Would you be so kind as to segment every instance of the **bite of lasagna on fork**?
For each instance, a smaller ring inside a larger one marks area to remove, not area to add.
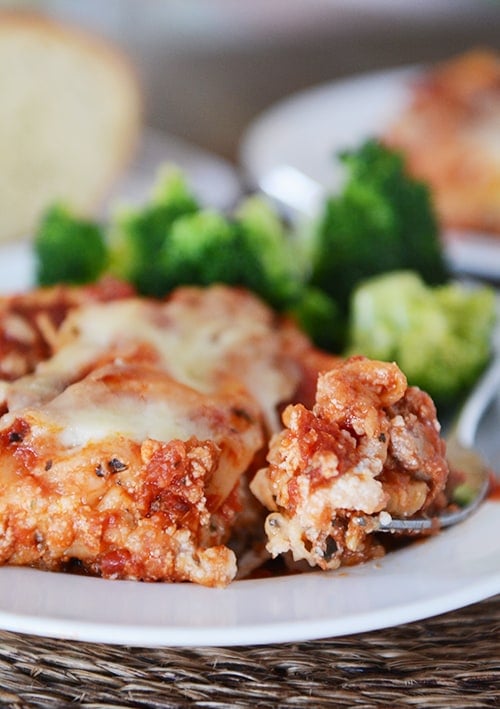
[[[251,484],[252,491],[270,512],[265,523],[269,551],[273,557],[290,552],[294,561],[306,561],[312,566],[328,569],[361,562],[384,554],[384,548],[374,532],[380,515],[407,517],[420,512],[435,510],[446,505],[444,490],[449,471],[434,405],[429,396],[418,388],[408,387],[405,376],[395,364],[354,357],[319,375],[315,405],[311,410],[301,404],[289,405],[283,413],[284,429],[271,440],[267,466],[258,471]]]

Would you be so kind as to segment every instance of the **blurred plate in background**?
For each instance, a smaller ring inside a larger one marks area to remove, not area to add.
[[[148,197],[158,169],[163,163],[173,163],[182,169],[194,191],[203,204],[218,209],[229,209],[234,205],[241,193],[241,186],[235,169],[223,159],[175,136],[147,127],[143,133],[141,144],[136,158],[130,169],[117,183],[106,204],[106,210],[116,203],[140,204]]]

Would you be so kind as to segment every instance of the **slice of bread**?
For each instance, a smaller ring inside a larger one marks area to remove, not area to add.
[[[54,201],[62,199],[81,214],[90,214],[100,206],[110,188],[132,157],[139,135],[142,102],[135,73],[122,53],[108,42],[80,30],[31,13],[0,12],[0,241],[17,237],[30,236],[43,210]]]

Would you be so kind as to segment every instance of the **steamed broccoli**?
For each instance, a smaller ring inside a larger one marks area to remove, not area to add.
[[[297,252],[297,246],[277,213],[265,199],[254,195],[242,202],[235,213],[235,226],[237,233],[237,241],[241,264],[241,284],[253,291],[278,310],[289,307],[301,298],[304,275],[304,270]]]
[[[324,290],[336,299],[342,309],[347,312],[350,294],[355,284],[370,276],[393,270],[410,269],[418,271],[428,284],[444,283],[448,276],[439,239],[438,224],[426,185],[409,177],[405,171],[403,157],[371,139],[358,149],[341,154],[347,172],[345,184],[340,194],[327,199],[324,213],[319,222],[313,246],[311,284]]]
[[[167,292],[178,286],[187,284],[206,285],[217,282],[236,284],[241,280],[242,265],[235,232],[231,223],[222,215],[216,211],[207,209],[181,217],[174,221],[161,247],[159,266],[163,291]]]
[[[299,300],[290,308],[289,313],[301,329],[308,334],[311,339],[317,346],[329,351],[340,351],[345,340],[345,323],[337,303],[323,291],[312,287],[304,287]]]
[[[304,285],[304,277],[294,242],[277,214],[262,197],[250,197],[242,203],[230,219],[210,209],[181,217],[174,222],[164,242],[161,253],[163,285],[167,291],[184,284],[206,285],[217,282],[245,287],[255,293],[277,310],[288,313],[318,345],[335,350],[343,340],[342,321],[337,304],[324,292]]]
[[[261,198],[250,198],[242,204],[233,217],[226,217],[213,210],[204,210],[177,218],[164,238],[158,268],[164,292],[184,284],[206,285],[217,282],[245,287],[257,294],[277,309],[282,309],[297,301],[302,287],[296,263],[291,256],[292,245],[277,215]]]
[[[108,255],[103,230],[96,224],[73,214],[70,209],[61,204],[56,204],[49,209],[42,218],[34,239],[37,281],[40,285],[47,286],[59,283],[80,284],[94,281],[103,273],[108,263]]]
[[[188,187],[182,172],[172,166],[167,166],[160,174],[150,201],[141,207],[134,209],[124,209],[115,216],[110,225],[111,271],[115,275],[134,284],[139,292],[147,295],[162,296],[167,292],[164,276],[161,255],[163,245],[172,226],[179,217],[197,212],[199,208],[197,201]]]
[[[355,290],[352,301],[348,354],[363,354],[371,358],[396,362],[407,376],[409,383],[425,389],[439,405],[451,404],[470,387],[486,364],[491,354],[491,334],[495,316],[494,291],[487,286],[470,288],[455,282],[437,287],[427,286],[415,272],[396,272],[368,279]]]

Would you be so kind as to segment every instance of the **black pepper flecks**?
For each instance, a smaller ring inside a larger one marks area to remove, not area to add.
[[[112,458],[107,465],[110,472],[114,474],[122,471],[127,470],[128,466],[127,464],[121,461],[117,458]]]
[[[8,435],[8,439],[10,443],[15,443],[20,442],[23,440],[23,436],[20,432],[16,431],[10,431]]]

